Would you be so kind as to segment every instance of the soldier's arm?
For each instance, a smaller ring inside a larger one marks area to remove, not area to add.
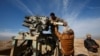
[[[59,32],[57,26],[55,26],[54,29],[54,31],[57,37],[60,38],[62,34]]]
[[[99,48],[99,44],[94,40],[93,40],[97,47],[98,48]]]
[[[91,47],[92,46],[88,44],[90,43],[86,40],[84,40],[84,45],[86,49],[87,47],[87,49]]]

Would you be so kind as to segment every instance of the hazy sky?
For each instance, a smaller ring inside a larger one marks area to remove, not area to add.
[[[100,0],[0,0],[0,39],[3,40],[1,39],[6,39],[12,36],[17,34],[20,31],[27,31],[27,28],[23,27],[22,24],[25,16],[28,15],[38,15],[47,16],[49,17],[50,12],[55,12],[56,16],[58,16],[58,17],[63,19],[67,21],[69,25],[75,32],[76,39],[78,36],[78,38],[85,37],[85,36],[87,33],[91,33],[93,35],[91,36],[99,37],[100,35],[100,24],[99,26],[100,22]],[[61,27],[60,30],[61,31],[62,31]]]

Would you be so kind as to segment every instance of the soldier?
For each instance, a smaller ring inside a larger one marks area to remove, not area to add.
[[[51,33],[53,37],[53,39],[52,48],[51,48],[54,53],[55,48],[57,47],[59,50],[59,41],[57,37],[54,32],[54,27],[56,26],[52,24],[55,22],[58,23],[59,22],[61,23],[57,25],[64,25],[60,22],[63,22],[63,20],[55,16],[55,13],[51,12],[53,13],[50,13],[50,20],[49,18],[51,28],[50,29]],[[58,26],[57,27],[58,29]]]
[[[91,34],[87,34],[86,37],[88,37],[84,40],[84,44],[85,48],[89,51],[89,56],[97,55],[99,54],[96,54],[98,51],[99,46],[96,42],[96,41],[91,38]]]

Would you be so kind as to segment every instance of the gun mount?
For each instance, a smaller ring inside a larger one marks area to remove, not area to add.
[[[29,32],[21,32],[18,34],[19,35],[12,38],[13,40],[13,44],[12,42],[13,46],[14,47],[12,47],[10,56],[40,56],[44,55],[45,56],[50,55],[48,56],[54,55],[54,52],[55,48],[57,47],[57,51],[59,48],[57,46],[58,46],[55,40],[54,41],[54,36],[53,38],[52,34],[44,34],[41,32],[46,31],[50,30],[49,29],[49,27],[51,23],[48,18],[49,17],[43,16],[26,16],[24,21],[23,26],[29,28]],[[26,48],[23,50],[19,52],[18,51],[16,52],[17,49],[20,49],[16,47],[19,45],[17,45],[18,41],[18,40],[23,40],[23,42],[18,46],[22,49],[24,47],[21,47],[25,45],[26,42]],[[54,22],[59,25],[64,25],[60,22]],[[60,54],[56,55],[54,56],[60,56],[58,55]],[[51,54],[52,52],[53,54]]]

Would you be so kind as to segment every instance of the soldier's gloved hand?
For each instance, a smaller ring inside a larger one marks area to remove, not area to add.
[[[57,22],[53,22],[53,25],[57,25]]]
[[[97,46],[95,45],[91,46],[94,48],[97,48]]]
[[[67,26],[67,22],[63,22],[63,26]]]
[[[53,24],[54,21],[49,22],[52,24]]]

